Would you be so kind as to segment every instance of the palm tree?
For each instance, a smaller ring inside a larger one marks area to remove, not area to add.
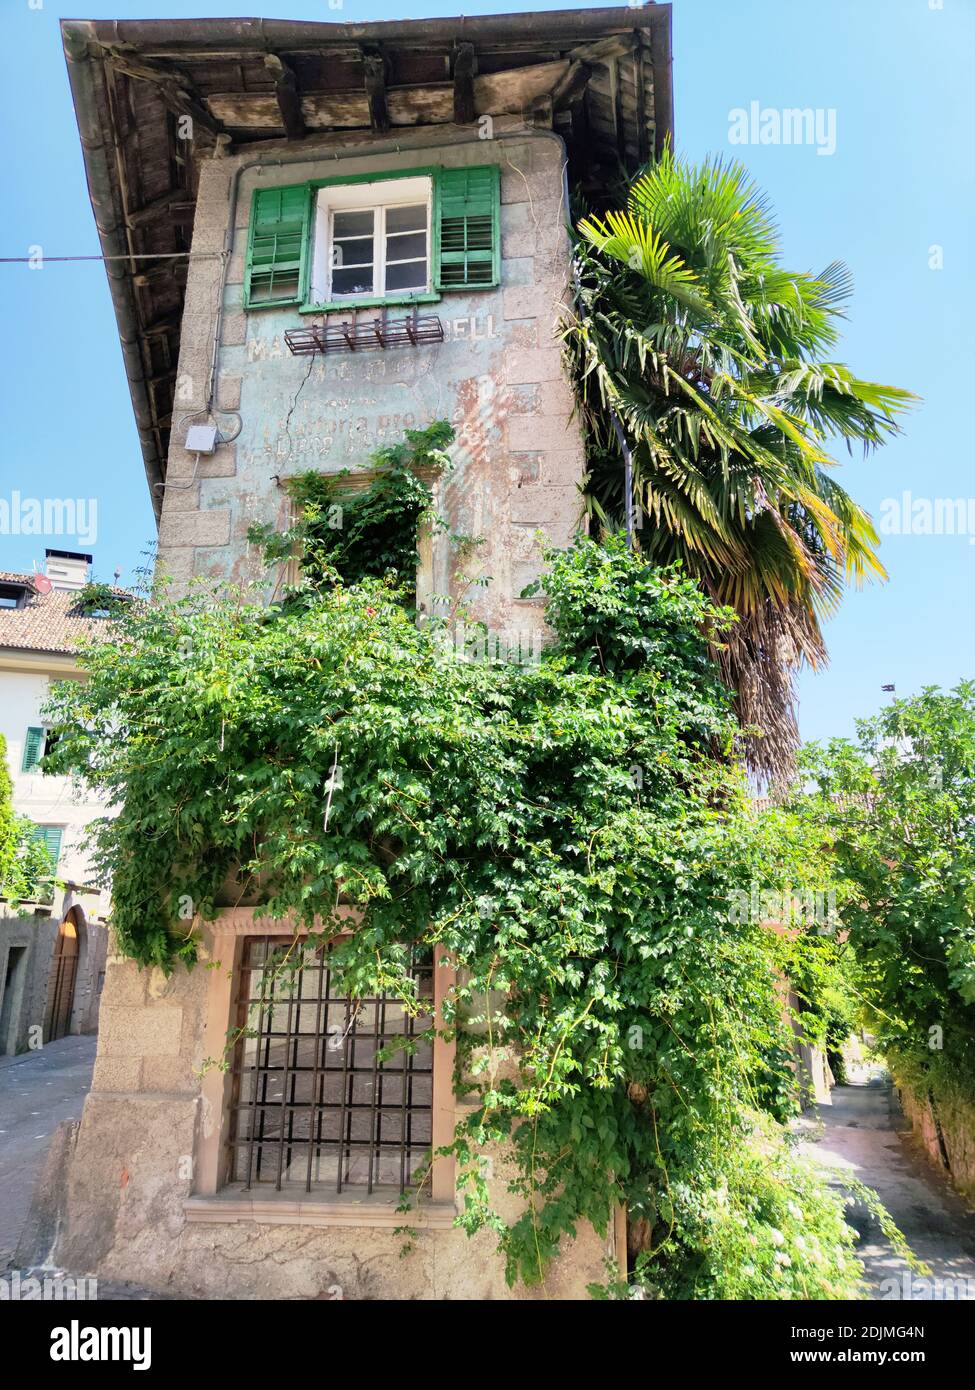
[[[667,154],[629,187],[625,210],[587,216],[578,225],[575,308],[563,332],[589,444],[587,495],[591,516],[604,528],[618,527],[625,511],[623,445],[631,450],[633,499],[638,519],[637,543],[648,557],[665,565],[679,560],[717,602],[734,608],[740,620],[718,658],[750,734],[745,755],[751,768],[763,781],[788,776],[798,741],[793,680],[802,663],[821,664],[827,655],[820,623],[837,607],[846,581],[886,576],[875,550],[877,537],[869,516],[830,475],[835,462],[826,449],[837,441],[869,451],[900,430],[896,417],[916,399],[910,392],[858,379],[844,364],[829,360],[852,283],[844,265],[834,262],[817,276],[785,270],[778,262],[779,238],[765,199],[739,164],[710,159],[697,168]]]

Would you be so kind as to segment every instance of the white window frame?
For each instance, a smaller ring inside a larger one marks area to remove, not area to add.
[[[386,179],[368,183],[325,186],[319,189],[316,197],[311,302],[315,304],[367,301],[379,302],[385,299],[410,299],[431,293],[432,284],[432,221],[433,181],[430,176],[413,176],[400,179]],[[332,293],[332,229],[334,212],[370,209],[374,215],[373,245],[374,249],[372,292]],[[426,279],[423,286],[386,291],[386,213],[389,208],[422,204],[426,209]]]

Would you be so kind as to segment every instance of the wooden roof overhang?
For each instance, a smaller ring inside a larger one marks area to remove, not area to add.
[[[186,278],[200,160],[263,142],[339,141],[357,145],[399,129],[473,125],[481,115],[519,114],[552,127],[566,138],[572,178],[596,196],[624,170],[632,172],[660,150],[672,131],[670,4],[447,19],[346,24],[252,19],[62,21],[62,35],[94,212],[107,269],[146,470],[157,514],[168,453]],[[192,121],[193,140],[181,138],[187,115]]]

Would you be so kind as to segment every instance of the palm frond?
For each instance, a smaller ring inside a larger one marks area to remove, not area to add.
[[[871,450],[899,431],[903,414],[918,399],[907,391],[861,379],[832,356],[853,284],[847,267],[834,261],[817,275],[790,271],[779,263],[779,236],[767,201],[741,164],[718,158],[693,167],[667,154],[630,184],[624,209],[584,217],[577,227],[575,302],[561,332],[566,359],[574,380],[590,451],[586,487],[590,517],[603,530],[619,526],[624,510],[621,458],[612,418],[621,421],[632,451],[634,499],[640,510],[639,546],[656,561],[682,563],[716,601],[734,607],[740,622],[718,656],[745,724],[759,727],[747,740],[747,760],[761,777],[786,774],[798,738],[793,703],[793,679],[800,665],[826,660],[820,621],[835,610],[847,583],[884,577],[871,518],[837,482],[831,448],[838,442]]]

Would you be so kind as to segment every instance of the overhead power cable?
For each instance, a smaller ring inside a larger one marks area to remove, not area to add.
[[[44,254],[22,257],[0,257],[0,263],[61,262],[88,261],[128,261],[174,259],[220,259],[224,253],[220,252],[200,252],[120,254],[110,256],[92,255],[50,256]]]

